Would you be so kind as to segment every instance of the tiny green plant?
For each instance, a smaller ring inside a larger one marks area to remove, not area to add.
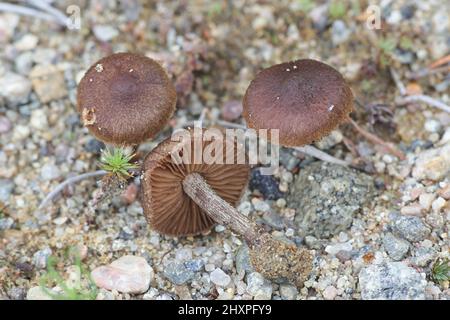
[[[446,259],[438,259],[434,264],[431,271],[431,279],[437,283],[441,283],[445,281],[450,281],[450,262],[448,258],[444,258]]]
[[[346,11],[346,7],[344,3],[340,1],[334,1],[330,4],[329,9],[329,13],[332,19],[339,19],[345,16]]]
[[[117,176],[117,177],[125,179],[132,176],[131,170],[139,168],[137,164],[130,162],[134,156],[131,152],[124,148],[116,148],[110,149],[106,148],[102,153],[100,161],[100,167],[104,170]]]
[[[314,7],[314,4],[312,0],[297,0],[297,6],[300,11],[307,13],[311,11]]]
[[[386,37],[387,38],[383,38],[378,41],[378,47],[380,51],[380,62],[382,66],[383,67],[387,66],[397,46],[397,42],[396,40],[392,38]]]
[[[47,261],[47,273],[41,278],[39,282],[41,290],[51,298],[54,300],[92,300],[96,299],[98,293],[98,289],[91,277],[89,270],[83,265],[79,256],[76,252],[72,246],[66,251],[65,256],[66,259],[74,258],[74,265],[79,275],[77,282],[69,284],[56,270],[57,260],[54,256],[49,257]],[[56,293],[46,287],[49,284],[55,284],[62,289],[63,293]],[[86,288],[83,289],[81,278],[84,276],[86,278],[87,282]]]

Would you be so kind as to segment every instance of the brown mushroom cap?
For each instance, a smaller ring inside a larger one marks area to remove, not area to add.
[[[101,59],[90,68],[79,83],[77,99],[77,108],[81,115],[84,124],[94,136],[105,142],[118,145],[125,144],[137,144],[157,134],[166,124],[175,110],[176,98],[175,90],[163,68],[155,61],[145,56],[131,53],[117,53]]]
[[[247,164],[177,164],[172,160],[171,153],[179,151],[180,142],[172,141],[168,138],[151,151],[144,160],[143,171],[141,178],[141,200],[145,215],[151,227],[161,233],[174,236],[182,236],[195,235],[209,230],[215,223],[184,191],[182,183],[185,177],[191,173],[199,173],[219,196],[233,206],[239,201],[248,182],[250,169]],[[211,142],[202,140],[201,145],[203,151]],[[195,141],[184,142],[190,144],[193,149]],[[190,157],[193,161],[193,151]]]
[[[321,62],[308,59],[294,61],[275,65],[261,71],[251,83],[245,94],[243,114],[249,128],[260,129],[279,129],[279,140],[281,145],[288,146],[299,146],[308,144],[328,134],[340,124],[347,119],[348,114],[353,110],[353,96],[351,90],[340,73],[333,68]]]

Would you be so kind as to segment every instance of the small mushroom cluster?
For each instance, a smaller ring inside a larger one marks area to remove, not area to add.
[[[251,260],[256,270],[271,279],[284,279],[301,285],[311,272],[313,255],[307,250],[275,239],[252,221],[237,211],[235,207],[247,185],[250,168],[247,164],[197,164],[193,161],[174,163],[172,155],[180,151],[180,142],[168,138],[148,154],[143,162],[141,180],[141,200],[144,212],[151,227],[164,234],[175,236],[195,235],[208,230],[216,223],[222,224],[243,237],[249,243]],[[120,145],[134,145],[152,137],[162,130],[174,112],[176,101],[175,90],[163,68],[156,62],[144,56],[128,53],[118,53],[102,59],[91,67],[80,82],[78,92],[78,109],[84,124],[94,136],[105,142]],[[314,60],[299,60],[273,66],[260,72],[250,85],[244,97],[244,115],[249,127],[257,129],[280,129],[280,144],[287,146],[297,146],[309,143],[327,134],[347,118],[352,109],[352,94],[341,75],[328,65]],[[191,129],[191,139],[183,140],[181,144],[195,144],[197,138]],[[211,142],[201,139],[200,146],[204,151]],[[236,152],[239,146],[233,141]]]

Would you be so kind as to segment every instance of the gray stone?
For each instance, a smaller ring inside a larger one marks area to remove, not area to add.
[[[353,251],[350,251],[341,250],[337,252],[335,256],[340,262],[344,263],[346,261],[351,260],[353,255],[352,252]]]
[[[24,52],[17,56],[15,60],[15,68],[17,72],[21,74],[26,76],[30,71],[33,65],[33,53],[31,52]]]
[[[8,217],[9,218],[0,218],[0,230],[4,230],[9,229],[14,225],[14,220],[12,218]]]
[[[221,269],[220,268],[216,268],[215,270],[211,272],[210,277],[211,282],[219,286],[225,287],[226,286],[230,283],[231,279],[229,275],[228,275]]]
[[[9,72],[0,78],[0,97],[3,97],[8,105],[13,107],[27,102],[32,88],[30,80],[29,80],[21,75]]]
[[[348,40],[351,34],[351,30],[347,28],[347,27],[344,21],[340,20],[337,20],[333,22],[331,30],[331,35],[333,44],[336,46],[345,42]]]
[[[111,26],[107,25],[94,25],[93,30],[95,37],[101,41],[106,42],[111,40],[116,37],[119,33],[118,30]]]
[[[52,254],[52,250],[48,247],[45,248],[36,252],[33,256],[33,263],[36,267],[37,268],[42,269],[46,268],[48,259],[51,255]]]
[[[365,203],[372,199],[375,192],[373,178],[365,174],[349,168],[324,162],[315,162],[301,170],[291,185],[290,193],[287,198],[288,205],[297,210],[295,222],[299,230],[299,236],[312,235],[318,238],[325,238],[336,235],[350,227],[352,223],[354,215],[358,212]]]
[[[281,284],[279,288],[280,295],[283,300],[294,300],[297,298],[298,292],[297,288],[295,286],[287,284]]]
[[[424,240],[430,233],[431,231],[422,221],[419,217],[413,216],[397,216],[394,220],[392,224],[392,228],[395,233],[401,236],[411,242],[416,242]]]
[[[272,295],[272,284],[259,273],[255,272],[249,274],[247,278],[247,292],[253,296],[255,300],[267,300],[271,299]]]
[[[249,250],[248,245],[244,244],[237,250],[236,257],[236,270],[238,274],[245,273],[250,273],[254,271],[253,267],[251,264],[249,254]]]
[[[350,252],[353,248],[351,243],[349,240],[348,242],[331,244],[326,246],[325,251],[329,254],[333,256],[335,256],[338,252],[342,251],[346,251]]]
[[[41,169],[41,178],[46,181],[52,180],[58,178],[60,175],[60,171],[56,165],[52,164],[45,164]]]
[[[98,287],[110,290],[116,290],[119,292],[134,294],[143,293],[147,291],[154,276],[153,270],[144,258],[136,256],[126,255],[114,261],[110,265],[99,267],[93,270],[91,274],[93,280]]]
[[[409,244],[406,240],[398,238],[391,233],[388,233],[384,236],[383,240],[383,244],[384,248],[388,254],[393,260],[398,261],[403,259],[406,255],[409,249]]]
[[[8,290],[8,295],[10,299],[15,300],[22,300],[25,298],[26,294],[26,290],[23,288],[18,287],[14,287]]]
[[[193,271],[186,267],[187,266],[183,263],[175,262],[171,262],[165,267],[164,271],[164,275],[168,280],[174,284],[179,285],[185,284],[185,283],[189,281],[193,278],[195,274]]]
[[[8,179],[0,179],[0,201],[6,203],[9,199],[14,189],[15,185],[13,181]]]
[[[264,212],[262,219],[265,223],[275,229],[279,230],[283,229],[285,225],[280,215],[274,212],[270,211],[265,213]]]
[[[200,259],[195,259],[191,260],[184,262],[185,267],[191,271],[196,272],[201,271],[204,266],[204,262]]]
[[[414,255],[411,261],[413,265],[420,267],[424,267],[428,266],[431,262],[435,260],[437,252],[433,248],[421,247],[420,247],[415,250]]]
[[[280,162],[283,166],[285,168],[289,171],[291,171],[295,168],[300,164],[300,159],[296,156],[293,155],[291,150],[285,148],[281,148],[280,151]]]
[[[425,290],[426,282],[416,270],[400,262],[393,262],[376,265],[371,265],[361,270],[359,274],[359,283],[361,290],[361,298],[367,300],[420,300],[425,298]]]
[[[175,254],[175,259],[178,261],[187,261],[192,259],[192,249],[188,248],[180,248],[182,249],[178,249]]]
[[[3,116],[0,116],[0,134],[6,133],[10,131],[12,127],[12,125],[10,121],[7,117]]]

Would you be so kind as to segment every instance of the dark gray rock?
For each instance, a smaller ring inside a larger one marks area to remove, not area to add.
[[[197,272],[203,269],[204,265],[204,262],[200,259],[194,259],[192,260],[191,260],[184,262],[185,267],[191,271],[193,272]]]
[[[408,242],[406,240],[399,238],[395,236],[391,233],[388,233],[384,236],[383,241],[383,245],[386,251],[391,258],[396,261],[402,260],[406,255],[408,251],[410,246]]]
[[[411,242],[416,242],[424,240],[430,233],[431,231],[422,221],[419,217],[413,216],[397,216],[394,220],[392,224],[392,228],[394,232],[404,238]]]
[[[185,284],[187,282],[191,280],[196,275],[193,271],[186,267],[185,263],[171,262],[164,270],[164,275],[168,280],[174,284],[179,285]]]
[[[278,181],[271,175],[262,175],[258,167],[257,169],[252,170],[249,185],[249,189],[253,190],[257,189],[263,195],[265,199],[271,200],[275,200],[283,197],[283,193],[279,190]]]
[[[15,185],[13,181],[8,179],[0,179],[0,201],[5,203],[8,202],[9,198],[11,195],[14,189]]]
[[[375,193],[375,189],[372,177],[368,175],[346,167],[323,162],[315,162],[301,170],[299,175],[295,178],[287,199],[289,206],[297,210],[295,222],[299,230],[299,236],[311,234],[318,238],[327,238],[347,229],[351,226],[354,215],[358,212],[365,203],[372,199]]]
[[[236,269],[237,273],[239,273],[244,272],[248,274],[252,272],[254,272],[253,266],[251,264],[249,254],[249,249],[247,245],[243,244],[238,250],[236,254]]]
[[[432,248],[423,247],[419,247],[414,251],[414,255],[411,261],[413,265],[420,267],[424,267],[428,266],[431,262],[435,260],[437,254],[435,250]]]
[[[371,265],[361,270],[359,274],[359,283],[361,291],[361,298],[365,300],[421,300],[425,298],[425,290],[426,282],[417,271],[401,262],[393,262],[376,265]]]

